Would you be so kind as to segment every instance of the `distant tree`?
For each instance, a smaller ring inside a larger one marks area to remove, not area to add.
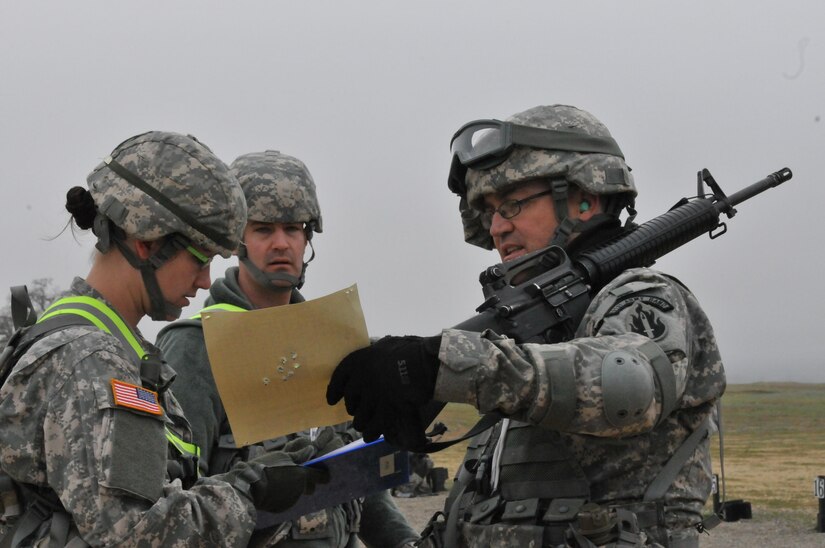
[[[52,278],[38,278],[27,284],[28,293],[35,311],[38,315],[42,313],[45,308],[55,300],[62,291],[54,285]],[[6,305],[0,309],[0,346],[5,345],[13,333],[14,328],[11,310],[10,296],[6,296]]]

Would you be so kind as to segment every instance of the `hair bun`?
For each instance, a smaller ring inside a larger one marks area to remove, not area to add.
[[[78,227],[85,230],[92,228],[97,211],[94,200],[90,192],[85,187],[75,186],[67,191],[65,208],[73,217]]]

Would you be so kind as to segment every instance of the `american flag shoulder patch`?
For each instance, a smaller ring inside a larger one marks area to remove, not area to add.
[[[157,392],[132,384],[121,381],[113,378],[111,381],[115,405],[134,409],[148,413],[157,415],[161,415],[163,412],[159,404]]]

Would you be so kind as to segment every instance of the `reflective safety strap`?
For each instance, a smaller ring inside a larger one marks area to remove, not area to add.
[[[198,464],[200,456],[200,448],[195,444],[186,442],[173,433],[167,426],[165,432],[167,440],[192,466],[189,470],[183,470],[183,475],[193,474],[196,478],[201,476],[200,466]]]
[[[73,315],[82,318],[99,329],[117,338],[127,349],[131,347],[137,359],[136,364],[141,367],[144,359],[147,355],[136,336],[117,313],[104,303],[92,297],[80,296],[73,296],[60,299],[46,309],[37,323],[44,323],[51,318],[58,318],[64,315]],[[183,456],[191,458],[200,458],[200,449],[197,445],[183,441],[166,427],[166,438]]]
[[[186,442],[180,438],[167,428],[166,429],[166,438],[184,456],[196,457],[200,457],[200,448],[195,444]]]
[[[145,352],[134,334],[119,315],[104,303],[95,298],[83,296],[61,298],[45,310],[38,323],[43,322],[49,318],[62,314],[74,314],[84,318],[103,331],[116,337],[123,343],[126,348],[131,348],[140,360],[144,357]]]
[[[204,308],[196,314],[190,317],[190,319],[201,319],[201,315],[205,312],[216,310],[221,310],[235,312],[244,312],[247,310],[241,307],[229,304],[221,303],[211,305]]]

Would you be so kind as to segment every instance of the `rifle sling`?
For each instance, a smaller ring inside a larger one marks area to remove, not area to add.
[[[427,453],[431,453],[443,450],[456,444],[473,437],[485,431],[494,426],[505,416],[497,412],[492,412],[482,416],[480,420],[462,437],[452,440],[441,442],[428,442],[424,447],[412,449],[414,452]]]

